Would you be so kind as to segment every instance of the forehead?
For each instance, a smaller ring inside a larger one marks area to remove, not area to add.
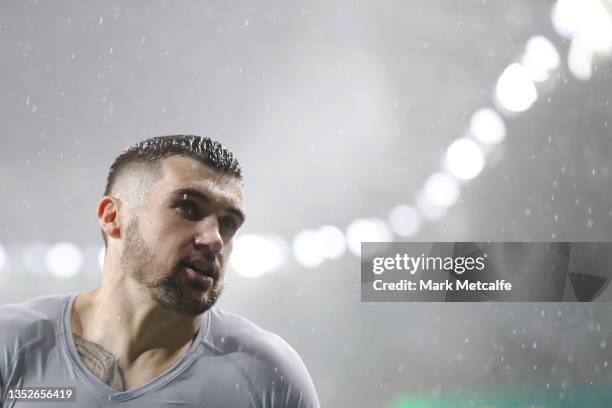
[[[161,161],[161,165],[162,177],[157,186],[163,193],[168,193],[179,189],[192,188],[197,190],[205,194],[216,201],[233,205],[242,209],[244,205],[242,182],[239,178],[231,174],[224,173],[204,164],[193,158],[179,155],[175,155],[166,158]]]

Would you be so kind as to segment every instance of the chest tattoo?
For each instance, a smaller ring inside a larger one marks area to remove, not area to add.
[[[97,343],[86,340],[75,334],[74,339],[77,350],[80,357],[85,366],[98,378],[106,384],[119,391],[125,391],[127,388],[124,371],[116,357]]]

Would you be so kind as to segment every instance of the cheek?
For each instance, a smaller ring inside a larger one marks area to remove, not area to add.
[[[170,227],[158,230],[155,235],[153,243],[154,256],[163,262],[168,262],[173,263],[184,256],[190,249],[193,245],[194,235],[184,228],[175,225]]]
[[[151,219],[152,230],[153,229],[157,237],[160,241],[175,242],[173,243],[186,240],[192,240],[195,235],[194,226],[190,222],[180,219],[172,214],[168,214],[165,216],[161,216]]]
[[[141,222],[140,229],[142,234],[148,241],[156,244],[163,240],[164,236],[164,223],[157,217],[148,215],[140,217]]]

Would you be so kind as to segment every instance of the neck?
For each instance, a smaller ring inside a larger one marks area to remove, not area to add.
[[[76,299],[72,314],[73,333],[85,339],[101,345],[126,365],[130,365],[146,353],[150,357],[155,356],[160,359],[169,359],[185,350],[190,345],[202,322],[202,315],[192,316],[180,314],[162,307],[128,277],[116,279],[105,279],[101,288],[82,294]]]

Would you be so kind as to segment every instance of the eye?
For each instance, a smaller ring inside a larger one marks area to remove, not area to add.
[[[194,202],[190,200],[180,200],[177,205],[177,207],[182,213],[191,218],[197,216],[198,212],[198,208],[195,202]]]
[[[227,231],[234,232],[237,230],[237,224],[235,220],[231,217],[227,216],[226,217],[222,217],[219,219],[219,223],[220,227]]]

